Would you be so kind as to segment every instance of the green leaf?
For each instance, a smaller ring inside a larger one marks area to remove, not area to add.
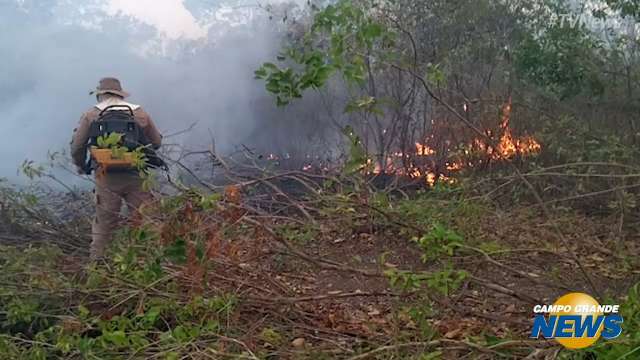
[[[112,343],[117,346],[121,347],[127,345],[128,343],[127,337],[124,331],[120,330],[115,331],[103,333],[102,338],[107,341]]]
[[[350,156],[346,164],[344,170],[348,173],[352,173],[358,171],[366,166],[367,161],[366,152],[362,144],[360,139],[354,132],[353,128],[350,126],[346,126],[343,130],[343,134],[347,136],[350,141],[350,150],[349,152]]]
[[[276,72],[274,71],[279,71],[279,70],[278,66],[272,63],[268,62],[267,62],[262,65],[262,68],[266,70],[270,70]]]
[[[380,24],[374,23],[370,23],[364,27],[363,32],[366,37],[370,39],[374,39],[382,35],[383,29],[383,28]]]
[[[86,308],[86,307],[82,305],[78,305],[78,310],[80,318],[85,319],[87,319],[88,318],[90,314],[90,310]]]
[[[255,71],[254,72],[255,78],[258,79],[263,79],[267,76],[267,72],[266,69],[262,68],[260,68]]]
[[[161,311],[159,307],[156,306],[151,308],[145,313],[144,318],[145,322],[149,324],[153,324],[159,318]]]
[[[186,243],[184,239],[178,238],[174,243],[164,249],[164,256],[173,262],[178,264],[182,264],[186,263],[187,258],[186,251]]]

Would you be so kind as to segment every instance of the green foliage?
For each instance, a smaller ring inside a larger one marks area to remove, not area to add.
[[[465,270],[455,270],[448,267],[442,270],[431,272],[420,272],[402,271],[395,269],[389,269],[384,272],[388,278],[392,286],[407,291],[421,290],[425,286],[429,289],[445,296],[449,295],[459,287],[468,274]]]
[[[415,237],[414,236],[413,241],[417,242],[423,252],[422,258],[423,262],[430,262],[444,256],[453,256],[455,249],[462,245],[463,238],[454,231],[447,228],[440,224],[435,224],[429,233],[419,238]]]
[[[349,126],[344,128],[343,133],[348,139],[349,149],[349,156],[344,168],[344,171],[348,174],[354,173],[363,170],[367,165],[368,159],[360,137],[356,135],[353,129]]]
[[[407,314],[410,318],[415,324],[420,333],[420,341],[429,341],[435,338],[438,334],[437,330],[432,326],[431,320],[437,312],[434,310],[428,302],[425,301],[412,306],[405,310]]]
[[[340,73],[348,83],[362,85],[366,79],[368,70],[366,56],[375,53],[384,59],[384,50],[393,40],[394,35],[389,29],[372,17],[368,11],[355,2],[345,0],[341,0],[336,3],[329,5],[315,13],[312,25],[305,35],[302,43],[289,47],[278,56],[278,60],[290,62],[294,67],[280,67],[272,63],[264,63],[255,73],[256,78],[264,80],[267,91],[275,95],[278,106],[283,106],[302,96],[303,92],[308,89],[317,89],[323,87],[334,73]],[[376,99],[366,98],[359,102],[355,102],[348,108],[352,111],[358,108],[371,111]]]
[[[97,138],[97,142],[98,148],[103,149],[107,149],[116,148],[120,146],[122,144],[123,134],[117,133],[113,132],[115,133],[111,133],[108,135],[104,136],[100,136]]]
[[[380,103],[377,99],[371,96],[366,96],[363,98],[358,98],[353,100],[348,103],[345,109],[346,113],[358,112],[371,113],[382,116],[384,113],[377,105]]]
[[[400,218],[424,228],[430,228],[429,232],[419,237],[413,237],[412,241],[416,243],[422,251],[421,260],[428,264],[438,263],[442,266],[437,270],[426,272],[418,272],[399,270],[394,268],[386,270],[385,274],[389,279],[392,286],[408,291],[419,290],[425,287],[444,296],[448,296],[460,286],[468,274],[467,271],[454,269],[450,258],[454,255],[455,250],[463,245],[463,236],[442,223],[454,224],[453,219],[460,220],[466,220],[475,216],[476,209],[469,213],[470,208],[464,200],[458,198],[457,190],[447,187],[443,187],[434,191],[424,193],[416,198],[401,201],[395,206]],[[446,201],[441,201],[440,197],[450,198]]]
[[[222,194],[218,193],[212,193],[214,194],[206,195],[201,195],[199,205],[205,210],[210,210],[215,208],[218,203],[222,198]]]
[[[171,350],[180,354],[188,343],[196,339],[210,338],[223,331],[222,323],[227,323],[235,310],[237,302],[235,296],[223,294],[209,297],[198,297],[186,301],[182,299],[173,278],[162,278],[163,272],[160,262],[170,260],[164,257],[163,250],[150,245],[152,234],[145,228],[124,231],[119,235],[113,250],[111,267],[91,266],[82,270],[87,276],[75,277],[73,272],[60,272],[57,268],[61,253],[54,248],[43,248],[20,250],[10,247],[0,249],[0,282],[13,285],[0,288],[0,332],[15,337],[16,341],[0,337],[0,349],[11,358],[73,358],[81,356],[87,358],[116,359],[123,353],[141,355],[151,346],[159,352]],[[96,305],[100,308],[119,308],[116,316],[104,318],[101,310],[96,311]],[[84,295],[67,298],[68,294],[91,292],[95,297],[87,303]],[[160,296],[144,293],[152,283]],[[32,340],[43,345],[34,347]]]
[[[636,0],[605,0],[606,3],[612,10],[617,11],[624,17],[633,17],[636,21],[640,20],[640,1]],[[600,9],[594,10],[594,15],[601,18],[606,17],[605,12]]]
[[[17,298],[14,298],[7,304],[6,309],[6,321],[3,322],[2,326],[14,326],[22,324],[30,325],[36,318],[35,313],[39,307],[39,304],[31,299],[27,299],[25,300]]]
[[[145,353],[151,350],[156,354],[169,353],[181,357],[188,352],[188,345],[195,341],[209,341],[224,333],[238,305],[238,300],[234,295],[222,293],[209,296],[184,297],[179,290],[179,280],[172,277],[162,278],[163,271],[157,261],[165,261],[161,249],[148,251],[154,247],[142,246],[149,243],[150,234],[144,228],[122,232],[113,251],[113,262],[108,269],[101,266],[90,266],[80,271],[86,275],[77,277],[74,272],[60,272],[58,260],[62,257],[58,249],[47,247],[21,250],[11,247],[0,247],[0,282],[7,285],[0,288],[0,350],[5,357],[16,359],[82,358],[119,359],[124,354],[141,358],[151,357]],[[150,276],[149,264],[158,265],[160,272]],[[107,309],[117,310],[111,316],[104,316]]]
[[[468,274],[465,270],[455,270],[450,267],[446,267],[446,268],[440,271],[434,272],[426,281],[427,286],[431,289],[436,291],[446,296],[450,295],[452,291],[454,291],[459,288],[463,281],[467,278]]]
[[[170,246],[165,248],[164,253],[165,257],[171,261],[178,264],[183,264],[187,261],[186,247],[186,243],[184,239],[177,238]]]
[[[123,141],[123,134],[114,132],[104,136],[99,136],[97,139],[97,144],[99,149],[111,149],[112,151],[111,155],[113,159],[124,159],[126,153],[131,156],[133,166],[140,171],[141,177],[145,177],[147,174],[145,170],[146,169],[147,161],[144,151],[145,146],[140,146],[133,151],[122,145]]]
[[[151,145],[140,146],[132,150],[122,145],[123,141],[123,134],[113,132],[106,136],[99,136],[97,139],[98,149],[111,149],[111,155],[112,159],[116,159],[123,160],[128,156],[131,161],[132,168],[137,170],[140,177],[143,181],[142,187],[144,191],[149,191],[156,183],[153,174],[147,170],[147,159],[144,149]]]
[[[632,164],[640,154],[638,149],[628,144],[628,140],[602,131],[595,131],[586,124],[572,117],[565,116],[558,119],[547,121],[540,135],[545,147],[545,156],[554,156],[547,162],[558,163],[593,162],[608,162],[624,164]]]
[[[303,82],[302,77],[310,78],[315,71],[305,68],[305,75],[300,75],[294,72],[292,68],[280,68],[276,65],[272,63],[264,63],[254,74],[256,78],[265,80],[267,91],[275,95],[278,106],[284,106],[290,103],[292,99],[302,98],[302,92],[315,84],[315,81],[308,82]],[[312,67],[310,64],[305,67]]]
[[[318,231],[312,225],[300,226],[293,226],[289,224],[281,226],[276,229],[277,233],[288,241],[294,244],[298,244],[303,245],[309,243],[318,236]]]
[[[429,63],[427,66],[427,72],[426,77],[427,81],[437,86],[444,84],[446,80],[446,76],[440,64],[433,64]]]
[[[396,202],[393,207],[389,210],[404,221],[415,225],[420,228],[427,229],[431,229],[436,224],[441,224],[446,227],[455,229],[466,237],[471,238],[471,234],[477,230],[477,221],[482,213],[487,210],[485,205],[479,201],[471,202],[464,198],[462,189],[443,184],[439,184],[429,190],[419,192],[410,199],[403,199]],[[406,233],[414,237],[415,234]]]
[[[566,174],[566,180],[548,188],[557,191],[564,190],[564,197],[567,193],[574,195],[610,189],[612,185],[623,187],[629,184],[625,176],[632,176],[636,171],[634,167],[640,155],[638,148],[626,137],[615,135],[601,131],[594,131],[588,125],[570,117],[563,117],[558,120],[547,122],[540,136],[546,149],[540,159],[546,163],[559,164],[576,164],[555,167],[539,170],[541,172],[561,173]],[[584,199],[591,208],[599,207],[603,211],[625,213],[637,206],[633,192],[624,189],[620,189],[609,194],[590,199]],[[609,173],[611,177],[601,176]],[[544,177],[540,181],[549,179]],[[605,167],[604,164],[613,164]]]
[[[581,93],[586,93],[592,95],[601,95],[604,91],[604,86],[599,76],[599,71],[595,63],[597,58],[595,54],[602,47],[587,27],[579,19],[571,20],[563,17],[545,28],[543,33],[538,36],[531,33],[527,34],[524,40],[515,51],[515,67],[519,74],[525,79],[539,86],[562,99],[573,97]]]

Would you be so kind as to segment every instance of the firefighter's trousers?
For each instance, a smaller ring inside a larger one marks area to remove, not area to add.
[[[127,207],[129,217],[137,216],[140,206],[152,200],[152,195],[148,192],[143,191],[142,185],[143,181],[137,173],[123,172],[121,173],[109,173],[96,176],[96,186],[95,190],[96,212],[92,227],[92,242],[90,248],[90,255],[92,259],[97,259],[103,256],[106,248],[111,241],[115,230],[122,224],[125,219],[120,215],[123,200]]]

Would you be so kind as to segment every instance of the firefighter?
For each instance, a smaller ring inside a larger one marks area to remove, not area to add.
[[[140,206],[153,199],[149,192],[143,190],[143,180],[136,169],[124,170],[126,171],[110,172],[96,171],[95,190],[96,213],[92,225],[92,241],[90,247],[90,256],[93,261],[102,257],[107,246],[111,240],[114,230],[121,220],[120,213],[122,201],[127,205],[130,215],[136,213]],[[144,111],[141,106],[123,101],[130,95],[123,90],[120,82],[117,78],[108,77],[100,80],[96,90],[90,93],[96,95],[97,104],[82,115],[78,126],[74,131],[71,144],[71,155],[74,163],[78,168],[79,173],[86,173],[87,145],[89,140],[91,124],[97,120],[103,110],[115,109],[119,106],[127,107],[133,110],[133,118],[141,130],[144,144],[156,149],[160,146],[162,137],[148,113]]]

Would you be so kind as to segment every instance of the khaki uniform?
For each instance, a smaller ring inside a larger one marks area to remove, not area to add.
[[[120,211],[123,199],[131,215],[144,203],[150,201],[152,197],[150,193],[143,191],[142,186],[143,181],[135,170],[129,172],[110,172],[96,176],[96,214],[92,226],[92,241],[90,249],[91,258],[95,259],[103,256],[105,248],[110,242],[114,231],[118,226],[121,220]],[[71,147],[71,154],[74,164],[80,168],[84,166],[87,154],[87,145],[91,123],[96,121],[101,111],[109,105],[126,105],[134,109],[134,118],[149,143],[155,148],[160,146],[162,138],[150,116],[138,105],[128,103],[121,99],[113,97],[99,103],[82,115],[78,126],[74,131]]]

